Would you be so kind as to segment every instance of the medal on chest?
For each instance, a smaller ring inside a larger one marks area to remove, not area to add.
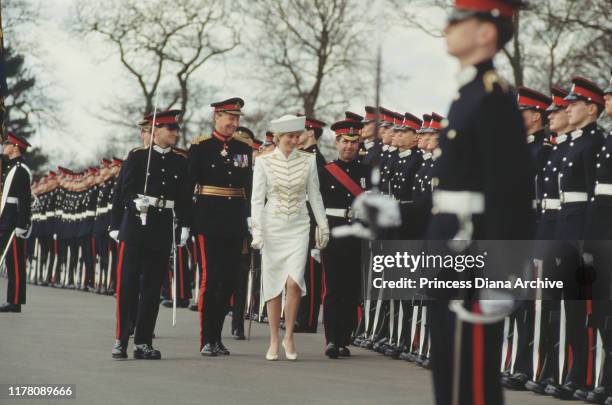
[[[222,157],[226,157],[228,154],[227,150],[227,146],[225,144],[222,150],[221,148],[220,154]]]

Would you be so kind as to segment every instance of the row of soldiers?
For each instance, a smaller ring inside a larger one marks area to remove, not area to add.
[[[459,89],[446,119],[435,112],[420,119],[411,113],[399,114],[387,109],[367,107],[364,118],[348,112],[345,119],[332,125],[340,158],[328,164],[318,156],[322,195],[331,227],[354,224],[353,205],[372,184],[399,204],[402,226],[378,234],[386,239],[467,240],[555,240],[536,251],[533,263],[539,274],[553,274],[565,281],[562,294],[554,299],[522,302],[504,322],[474,322],[450,307],[447,297],[435,301],[367,300],[359,306],[359,239],[333,237],[323,252],[314,251],[306,264],[309,290],[298,320],[300,329],[315,328],[322,294],[326,340],[325,354],[331,358],[350,356],[350,343],[432,367],[436,400],[440,404],[503,404],[501,385],[569,398],[612,404],[609,268],[606,242],[610,235],[610,141],[597,126],[597,119],[606,107],[609,115],[612,86],[604,91],[588,79],[574,77],[570,93],[555,87],[552,99],[532,89],[519,88],[518,99],[496,72],[491,59],[513,35],[512,19],[522,2],[517,0],[457,0],[445,30],[450,53],[462,62]],[[112,358],[124,359],[132,322],[136,320],[134,358],[159,359],[162,354],[151,346],[163,276],[182,259],[173,246],[186,247],[198,261],[198,309],[200,316],[200,353],[204,356],[229,355],[220,335],[236,280],[240,279],[247,251],[249,201],[255,138],[249,134],[242,140],[236,135],[244,102],[237,98],[214,103],[214,133],[194,139],[188,153],[175,148],[179,110],[149,115],[141,121],[141,136],[151,142],[130,152],[115,180],[108,228],[110,237],[116,240],[116,340]],[[70,236],[62,256],[68,285],[73,251],[94,251],[78,227],[63,226]],[[69,181],[68,201],[84,205],[76,212],[67,207],[66,220],[88,223],[95,205],[75,197],[84,185]],[[316,142],[324,123],[310,118],[302,140],[304,149],[317,154]],[[476,296],[463,297],[462,308],[477,318],[496,310]],[[90,259],[89,269],[83,264],[84,280],[113,280],[97,276]],[[16,285],[23,281],[8,269]],[[599,339],[600,362],[595,361]],[[20,239],[28,235],[18,226]],[[589,283],[595,273],[599,283]],[[254,295],[247,290],[249,304]],[[542,131],[548,121],[549,132]]]

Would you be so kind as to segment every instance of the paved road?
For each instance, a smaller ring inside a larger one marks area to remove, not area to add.
[[[229,336],[224,341],[233,353],[230,357],[203,358],[197,352],[197,314],[186,309],[179,309],[176,329],[171,327],[171,310],[161,307],[156,330],[155,347],[162,351],[163,361],[138,361],[130,359],[122,362],[110,360],[114,329],[114,298],[89,293],[32,286],[28,286],[28,303],[21,314],[0,314],[0,384],[76,384],[76,400],[42,400],[32,401],[0,400],[0,404],[54,404],[73,403],[90,405],[183,404],[386,404],[419,405],[432,404],[430,372],[403,361],[394,361],[363,349],[353,349],[353,358],[331,361],[323,357],[323,335],[297,335],[296,342],[300,358],[297,362],[280,361],[272,363],[263,360],[267,346],[267,325],[253,324],[252,341],[234,342]],[[529,393],[509,393],[507,405],[555,404],[554,400]],[[0,280],[0,297],[5,298],[6,278]]]

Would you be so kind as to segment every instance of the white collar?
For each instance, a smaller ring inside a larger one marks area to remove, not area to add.
[[[424,153],[423,158],[424,160],[428,160],[432,158],[432,153]]]
[[[382,150],[385,151],[387,151],[389,149],[389,145],[385,144],[382,146]]]
[[[172,149],[171,147],[163,148],[157,145],[154,145],[153,148],[155,151],[161,154],[164,154],[169,153]]]
[[[366,150],[368,150],[374,146],[375,142],[372,140],[367,139],[365,140],[364,141],[364,146]]]
[[[397,148],[398,147],[393,146],[389,146],[388,150],[391,152],[395,151]]]
[[[457,74],[456,77],[457,83],[459,87],[462,87],[476,78],[478,71],[476,67],[471,65],[462,68]]]
[[[582,129],[578,129],[571,132],[571,136],[572,140],[574,140],[578,138],[583,135],[583,131]]]
[[[555,142],[558,144],[565,142],[567,139],[567,134],[561,134],[556,137]]]
[[[412,154],[412,149],[408,149],[404,151],[399,153],[399,157],[402,158],[409,156]]]
[[[533,135],[528,135],[527,139],[527,143],[530,144],[534,142],[535,138],[535,136]]]
[[[292,159],[299,153],[295,147],[287,158],[284,153],[279,149],[281,148],[276,147],[273,151],[272,153],[276,154],[277,157],[287,161]]]

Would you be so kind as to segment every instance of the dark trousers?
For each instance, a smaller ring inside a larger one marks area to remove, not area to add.
[[[127,244],[123,241],[119,245],[119,251],[117,271],[117,278],[116,339],[120,340],[122,344],[127,345],[129,334],[130,313],[139,305],[138,300],[139,290],[141,290],[141,299],[136,322],[136,328],[134,340],[134,344],[152,344],[152,338],[159,306],[159,297],[161,285],[162,274],[167,267],[169,255],[167,251],[152,250],[142,246]],[[140,279],[142,275],[142,287]]]
[[[327,343],[334,343],[339,346],[348,346],[351,341],[351,334],[356,325],[357,317],[357,308],[359,301],[361,278],[360,262],[361,258],[361,247],[360,240],[355,238],[332,238],[327,248],[322,251],[323,261],[325,293],[323,301],[324,309],[324,324]]]
[[[316,333],[321,303],[322,275],[322,268],[321,263],[317,262],[309,253],[315,246],[314,236],[315,232],[315,228],[311,228],[310,233],[310,239],[308,249],[308,256],[305,265],[305,270],[304,275],[306,287],[306,295],[301,298],[300,304],[297,315],[297,324],[307,332]]]
[[[10,243],[5,259],[8,277],[7,294],[7,302],[14,304],[26,304],[26,272],[25,265],[26,259],[25,240],[15,236]],[[10,232],[4,232],[0,234],[0,247],[2,250],[0,254],[4,253],[4,250],[9,242]]]
[[[241,259],[240,266],[238,270],[237,277],[233,280],[232,289],[233,300],[232,311],[232,332],[237,331],[243,334],[244,330],[244,317],[246,304],[248,280],[250,261],[250,254],[241,254]]]
[[[577,248],[566,242],[563,247],[559,269],[560,277],[564,282],[563,294],[566,319],[566,343],[568,347],[566,357],[567,378],[565,382],[573,382],[583,386],[592,386],[594,381],[593,369],[594,365],[594,353],[591,349],[595,343],[592,325],[587,325],[588,315],[591,310],[591,301],[586,299],[584,284],[580,281],[583,273],[580,254]],[[571,365],[569,361],[570,353],[571,349]]]
[[[458,372],[459,405],[488,404],[504,404],[500,380],[499,367],[501,359],[501,347],[503,331],[503,322],[490,325],[457,323],[455,315],[448,307],[448,302],[443,300],[437,300],[428,302],[427,309],[427,317],[432,319],[431,326],[431,356],[436,404],[443,405],[453,404],[452,399],[454,372]],[[454,340],[457,326],[461,328],[461,342]],[[460,357],[459,364],[454,364],[456,350],[460,350]]]
[[[198,308],[200,319],[200,349],[207,343],[213,343],[221,341],[221,336],[224,320],[228,310],[233,282],[236,278],[240,269],[240,262],[243,243],[243,238],[222,238],[208,237],[202,234],[197,234],[198,254],[202,269],[201,285],[199,292]]]
[[[512,326],[516,321],[517,331],[517,349],[514,365],[514,373],[523,373],[529,376],[532,376],[532,363],[534,328],[534,301],[522,301],[519,307],[510,317]]]
[[[105,233],[99,233],[94,236],[94,264],[95,262],[95,257],[98,256],[100,269],[99,276],[96,287],[100,288],[108,286],[108,277],[110,242],[110,237]]]

